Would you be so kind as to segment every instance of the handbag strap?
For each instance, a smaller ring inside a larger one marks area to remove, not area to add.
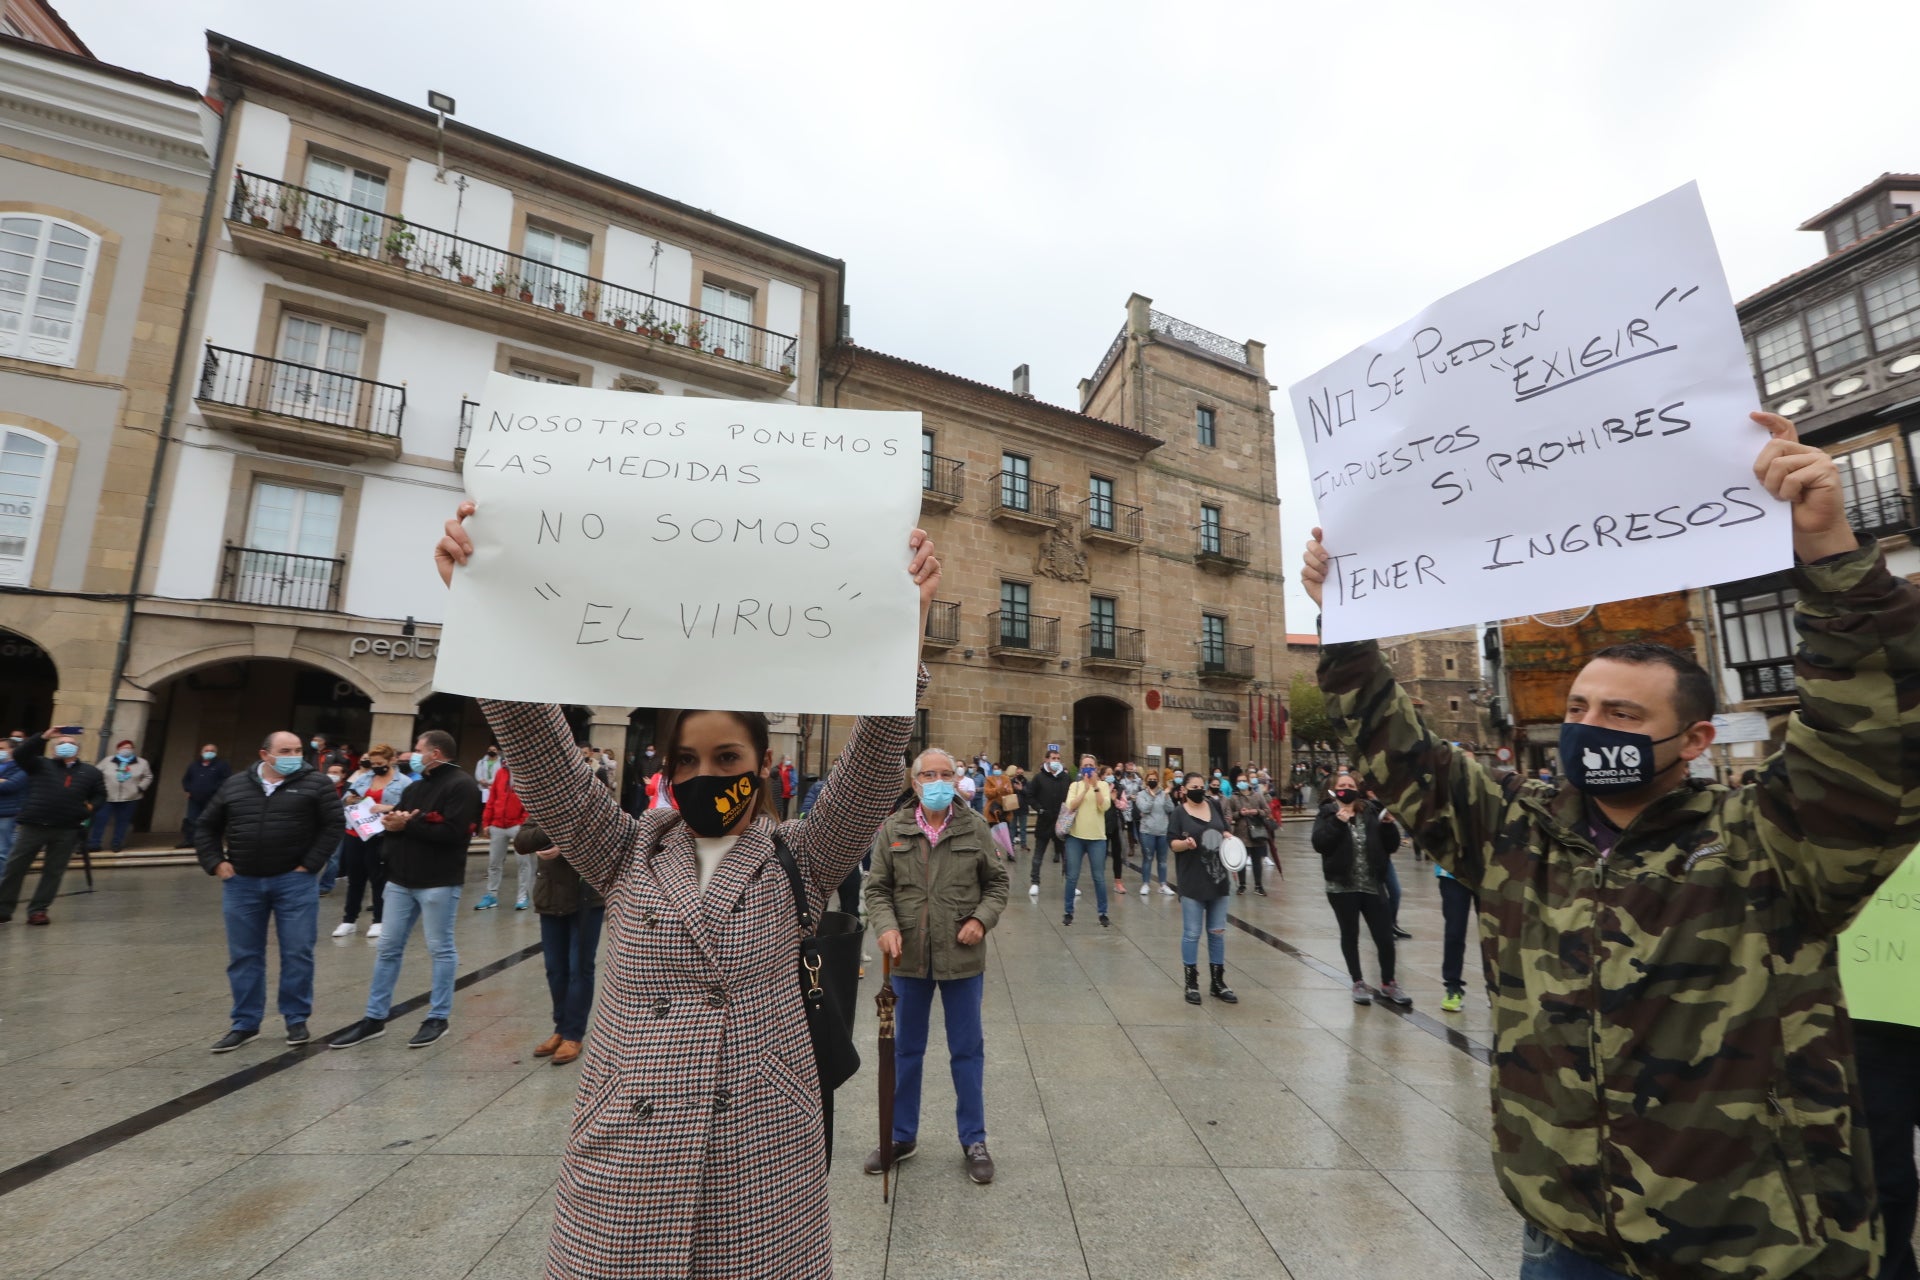
[[[776,830],[774,837],[775,853],[789,880],[795,902],[797,920],[802,931],[800,962],[803,1001],[810,1015],[819,1006],[825,995],[820,979],[823,963],[813,915],[797,862]]]
[[[809,936],[816,934],[816,927],[801,873],[796,861],[780,835],[776,833],[773,838],[775,855],[780,862],[790,883],[795,905],[798,922],[802,930]]]

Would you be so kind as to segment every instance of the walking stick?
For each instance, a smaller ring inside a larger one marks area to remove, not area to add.
[[[894,1053],[895,1027],[894,1011],[897,997],[891,983],[892,958],[883,950],[883,981],[876,997],[878,1024],[877,1042],[879,1095],[879,1147],[882,1169],[883,1204],[890,1200],[890,1177],[894,1151],[891,1121],[896,1083],[896,1065]]]

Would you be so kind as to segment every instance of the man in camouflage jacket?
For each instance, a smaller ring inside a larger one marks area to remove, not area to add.
[[[1625,727],[1655,740],[1652,784],[1604,799],[1514,776],[1497,783],[1483,766],[1429,731],[1371,642],[1325,646],[1319,672],[1329,715],[1370,781],[1438,863],[1479,894],[1482,944],[1497,979],[1493,1096],[1495,1173],[1528,1225],[1526,1251],[1547,1276],[1557,1249],[1646,1280],[1869,1276],[1883,1251],[1834,938],[1920,838],[1920,588],[1891,576],[1875,543],[1852,536],[1831,458],[1797,441],[1790,421],[1756,413],[1773,434],[1754,468],[1771,493],[1792,503],[1801,643],[1795,665],[1801,706],[1756,784],[1737,789],[1687,780],[1684,766],[1713,740],[1672,665],[1595,660],[1575,679],[1567,722]],[[1316,529],[1303,577],[1317,602],[1328,562]],[[1621,698],[1622,680],[1652,692]]]

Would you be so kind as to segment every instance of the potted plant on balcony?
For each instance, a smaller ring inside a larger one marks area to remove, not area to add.
[[[682,331],[682,325],[677,321],[671,321],[657,329],[657,336],[669,345],[677,342]]]
[[[532,281],[525,278],[520,278],[516,280],[518,295],[521,302],[531,304],[534,300],[534,290]]]
[[[684,326],[684,330],[688,344],[696,350],[702,350],[704,346],[705,326],[703,321],[695,319],[690,321]]]
[[[609,311],[609,319],[615,328],[622,331],[626,330],[630,321],[634,320],[634,314],[631,310],[617,305]]]
[[[794,379],[795,375],[793,368],[791,364],[783,363],[780,367],[779,371],[782,377],[790,381]]]
[[[410,267],[409,257],[415,242],[415,233],[401,220],[396,220],[384,238],[383,247],[391,264],[403,268]]]
[[[635,324],[636,331],[650,338],[660,338],[660,325],[659,318],[649,305],[646,310],[636,319]]]
[[[475,284],[475,277],[464,270],[464,261],[456,249],[445,254],[445,260],[449,269],[456,275],[462,285],[470,287]]]
[[[504,296],[515,282],[514,275],[502,267],[494,272],[491,283],[491,291],[497,295]]]
[[[278,202],[278,206],[281,217],[281,230],[294,238],[303,238],[303,224],[306,207],[306,193],[299,188],[287,187],[282,189]]]
[[[589,321],[595,320],[601,298],[600,286],[590,280],[584,287],[580,296],[580,314],[583,319]]]
[[[243,185],[242,195],[249,221],[255,228],[264,229],[269,227],[274,206],[271,196],[267,193],[247,190]]]
[[[569,283],[560,277],[556,277],[548,282],[547,289],[553,310],[558,313],[566,313],[569,309]]]

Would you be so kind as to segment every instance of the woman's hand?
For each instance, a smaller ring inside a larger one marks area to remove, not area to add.
[[[919,613],[920,635],[924,637],[931,603],[935,599],[941,580],[941,564],[929,535],[923,529],[915,528],[909,536],[910,557],[909,572],[919,590],[920,600]]]
[[[473,552],[473,542],[464,529],[464,519],[476,512],[476,504],[467,499],[459,504],[454,518],[447,521],[444,527],[444,535],[436,545],[434,555],[436,566],[444,584],[450,586],[455,565],[465,565]]]

